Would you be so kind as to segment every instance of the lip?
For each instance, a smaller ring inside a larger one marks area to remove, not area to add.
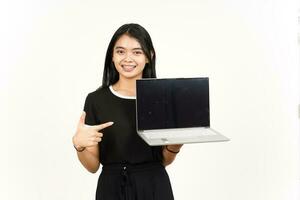
[[[122,69],[126,72],[130,72],[134,70],[136,67],[135,65],[121,65]]]
[[[135,65],[120,65],[123,67],[135,67]]]

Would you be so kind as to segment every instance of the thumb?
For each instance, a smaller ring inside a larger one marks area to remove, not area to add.
[[[83,111],[80,118],[79,122],[80,123],[78,124],[83,126],[85,123],[85,119],[86,115],[85,111]]]

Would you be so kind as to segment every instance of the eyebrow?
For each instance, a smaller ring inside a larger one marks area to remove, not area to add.
[[[121,46],[116,46],[115,49],[127,49]],[[133,50],[142,50],[142,48],[138,48],[140,47],[136,48],[131,49]]]

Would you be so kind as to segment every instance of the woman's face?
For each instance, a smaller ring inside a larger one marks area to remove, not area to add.
[[[116,68],[116,69],[119,73],[120,79],[122,78],[129,79],[137,79],[142,78],[143,70],[145,66],[145,65],[148,61],[139,43],[136,39],[125,34],[124,33],[117,41],[114,47],[113,52],[113,56],[112,60]]]

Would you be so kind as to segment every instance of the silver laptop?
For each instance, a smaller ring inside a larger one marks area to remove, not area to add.
[[[137,80],[136,89],[136,106],[137,132],[149,145],[153,146],[158,145],[191,143],[229,141],[229,139],[211,128],[210,127],[209,87],[209,78],[206,77],[202,78],[179,78],[157,79],[143,79]]]

